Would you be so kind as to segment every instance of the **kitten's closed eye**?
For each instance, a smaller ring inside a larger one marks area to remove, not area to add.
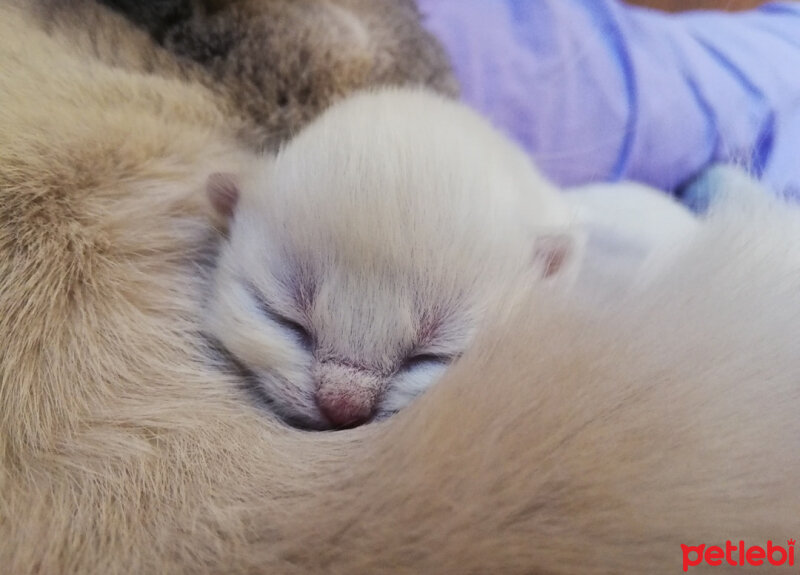
[[[259,309],[264,316],[284,330],[292,334],[300,345],[305,349],[310,351],[313,347],[314,342],[313,337],[307,328],[298,322],[276,311],[264,296],[253,285],[248,285],[248,290],[257,304]]]
[[[421,353],[406,358],[401,364],[398,370],[400,372],[404,372],[420,368],[434,366],[444,366],[450,364],[459,356],[455,355],[428,353]]]

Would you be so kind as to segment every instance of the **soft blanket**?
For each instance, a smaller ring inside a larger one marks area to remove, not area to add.
[[[611,0],[418,0],[429,27],[445,45],[453,61],[466,101],[485,113],[529,150],[543,170],[560,184],[575,185],[595,181],[637,180],[664,190],[675,190],[713,162],[737,162],[764,180],[774,190],[800,198],[800,162],[796,151],[800,133],[800,3],[776,2],[746,13],[699,12],[674,15],[633,7]]]

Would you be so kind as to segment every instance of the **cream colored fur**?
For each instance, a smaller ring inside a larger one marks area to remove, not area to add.
[[[800,319],[800,213],[751,199],[715,216],[657,283],[602,308],[585,309],[564,295],[510,288],[505,308],[453,370],[419,402],[385,423],[328,435],[289,430],[266,417],[212,360],[200,335],[207,246],[214,243],[202,186],[208,171],[239,169],[239,151],[229,143],[231,130],[212,97],[200,87],[126,72],[91,61],[73,44],[51,40],[26,18],[2,6],[0,13],[0,417],[0,564],[4,573],[298,573],[582,573],[676,573],[681,565],[680,545],[744,538],[756,544],[798,536],[800,438],[797,337]]]
[[[592,184],[566,190],[563,196],[576,213],[575,227],[581,229],[585,239],[585,250],[579,266],[576,288],[581,292],[578,297],[592,299],[596,305],[601,305],[606,297],[618,297],[619,293],[658,280],[659,270],[670,265],[671,260],[693,239],[700,225],[698,218],[682,205],[661,191],[633,182]]]
[[[480,321],[513,279],[523,274],[563,285],[581,257],[575,215],[561,193],[542,178],[523,153],[467,107],[424,90],[386,89],[353,96],[331,108],[281,151],[275,160],[263,158],[241,182],[241,197],[233,219],[230,241],[223,250],[210,304],[209,330],[251,373],[275,411],[300,425],[322,428],[384,417],[398,410],[432,384],[444,363],[464,353]]]

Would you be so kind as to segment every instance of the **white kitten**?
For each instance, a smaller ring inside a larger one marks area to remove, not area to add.
[[[597,303],[616,296],[622,290],[644,288],[648,282],[658,279],[660,270],[667,266],[688,247],[692,239],[700,229],[700,222],[688,209],[663,192],[637,183],[624,182],[607,184],[593,184],[567,190],[564,196],[575,209],[579,223],[584,232],[586,249],[582,259],[577,280],[578,296]]]
[[[422,91],[386,90],[356,95],[329,109],[274,158],[262,160],[252,174],[240,176],[216,175],[209,178],[209,194],[219,213],[231,217],[230,238],[220,256],[208,323],[211,333],[250,375],[275,412],[294,425],[316,429],[347,427],[395,413],[433,384],[450,363],[464,351],[489,303],[514,276],[534,270],[532,278],[568,278],[580,246],[573,229],[573,211],[558,192],[536,172],[524,153],[464,106]]]

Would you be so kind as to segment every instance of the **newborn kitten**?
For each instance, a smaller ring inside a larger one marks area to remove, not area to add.
[[[274,157],[262,160],[250,175],[215,174],[208,179],[208,193],[218,213],[230,219],[230,237],[220,256],[210,307],[209,331],[251,376],[276,413],[295,426],[317,429],[348,427],[393,414],[430,386],[465,349],[490,303],[512,279],[525,272],[549,281],[574,269],[579,243],[572,227],[572,210],[556,190],[540,176],[522,152],[477,115],[459,104],[427,92],[395,89],[356,95],[332,107]]]
[[[701,226],[698,218],[668,194],[637,183],[619,182],[587,185],[566,190],[564,197],[574,207],[577,219],[585,235],[585,248],[573,293],[579,298],[602,305],[604,301],[616,299],[621,291],[643,288],[649,281],[657,281],[660,270],[667,266],[685,250]]]

